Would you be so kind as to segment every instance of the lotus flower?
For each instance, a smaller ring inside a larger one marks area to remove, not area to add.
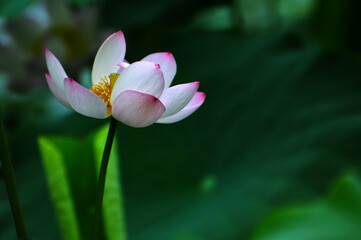
[[[123,33],[120,31],[113,34],[104,41],[97,53],[94,62],[92,72],[92,87],[87,89],[68,77],[62,66],[55,56],[47,49],[45,49],[46,62],[49,72],[45,74],[50,90],[59,102],[85,116],[102,119],[112,116],[119,121],[133,127],[145,127],[155,123],[171,123],[179,121],[189,116],[202,105],[205,99],[205,94],[197,91],[200,82],[195,82],[169,87],[176,73],[176,63],[172,54],[167,52],[151,54],[139,61],[131,64],[124,61],[126,46]]]

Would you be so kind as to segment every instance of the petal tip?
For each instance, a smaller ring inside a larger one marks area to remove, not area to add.
[[[123,61],[124,62],[122,62],[116,65],[124,68],[127,68],[130,64]]]
[[[160,70],[161,69],[160,64],[145,60],[141,60],[143,61],[135,62],[136,63],[143,62],[147,64],[149,64],[149,66],[153,66],[153,68]]]
[[[106,40],[108,40],[114,37],[119,37],[123,40],[125,41],[124,35],[122,31],[120,29],[119,31],[114,33],[109,36]]]
[[[199,105],[202,105],[204,102],[206,97],[206,93],[202,92],[198,92],[199,98],[199,103],[198,101]]]
[[[48,48],[44,47],[45,56],[48,57],[55,57],[55,56]]]
[[[124,34],[120,29],[118,32],[117,32],[113,34],[124,36]]]
[[[64,78],[64,84],[69,83],[70,84],[74,82],[74,79],[70,78]]]
[[[49,48],[44,47],[44,51],[46,56],[50,56],[48,55],[53,56],[52,52],[48,49]]]

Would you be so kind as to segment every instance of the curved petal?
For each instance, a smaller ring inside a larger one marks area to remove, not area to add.
[[[170,116],[175,114],[184,108],[191,100],[195,94],[199,86],[199,82],[194,82],[192,83],[182,84],[174,86],[165,90],[160,98],[160,100],[166,108],[166,110],[162,117],[163,118]]]
[[[45,76],[49,87],[52,93],[58,101],[64,105],[64,106],[69,108],[72,109],[72,108],[69,103],[64,93],[58,88],[54,82],[54,81],[51,77],[49,73],[46,73]]]
[[[116,99],[112,107],[112,113],[113,117],[129,126],[136,127],[145,127],[150,125],[157,121],[164,112],[165,108],[161,102],[155,97],[151,95],[142,93],[136,91],[128,90],[121,93]]]
[[[119,68],[117,65],[118,63],[123,61],[125,55],[126,47],[125,39],[122,30],[118,32],[113,34],[105,40],[99,49],[96,55],[93,66],[92,75],[92,81],[93,85],[97,84],[102,78],[106,77],[112,73],[117,73]]]
[[[187,106],[177,113],[171,116],[164,118],[159,119],[157,122],[158,123],[173,123],[182,120],[190,115],[200,107],[203,103],[205,99],[205,93],[201,92],[197,92]]]
[[[112,91],[111,101],[112,105],[113,103],[120,93],[126,90],[132,90],[137,91],[143,93],[152,95],[158,98],[160,97],[163,91],[164,87],[164,79],[162,71],[160,69],[159,65],[151,62],[143,61],[139,61],[141,62],[136,62],[130,65],[125,69],[123,70],[115,84]]]
[[[63,92],[64,92],[64,79],[68,77],[61,64],[55,56],[46,48],[44,48],[45,52],[45,56],[46,62],[49,72],[51,76],[54,81],[55,85]]]
[[[66,78],[64,82],[64,86],[66,95],[69,102],[73,109],[79,113],[86,116],[95,118],[102,119],[107,117],[107,109],[106,105],[102,99],[95,94],[89,90],[78,84],[77,82],[70,78]]]
[[[170,52],[162,52],[160,53],[154,53],[149,55],[142,59],[142,61],[148,61],[153,62],[159,64],[163,73],[165,81],[165,89],[169,87],[171,84],[175,75],[177,70],[177,66],[175,60],[173,56]]]

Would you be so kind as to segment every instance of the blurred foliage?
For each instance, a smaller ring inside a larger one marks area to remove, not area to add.
[[[359,1],[316,0],[312,1],[247,1],[199,1],[189,0],[165,1],[120,1],[110,0],[85,3],[66,2],[67,15],[52,13],[44,7],[41,12],[49,12],[52,18],[58,15],[59,23],[88,23],[96,28],[89,30],[89,37],[73,40],[75,30],[68,25],[56,30],[52,26],[53,20],[49,21],[49,29],[45,31],[49,46],[59,58],[70,76],[85,83],[90,81],[89,72],[96,49],[108,33],[123,29],[127,42],[127,60],[133,62],[152,52],[171,51],[177,60],[178,70],[174,84],[195,81],[201,81],[200,90],[207,93],[207,100],[199,110],[184,121],[171,125],[156,125],[143,129],[135,129],[120,125],[118,131],[118,149],[121,156],[121,179],[129,240],[203,240],[250,239],[260,221],[281,206],[309,202],[322,197],[331,181],[349,168],[360,174],[361,143],[359,137],[361,133],[360,62],[360,32],[355,30],[360,19],[358,12]],[[88,153],[104,146],[100,142],[91,147],[85,138],[91,132],[103,125],[105,121],[86,118],[66,109],[52,97],[45,85],[43,75],[46,70],[42,54],[42,41],[34,45],[28,61],[23,61],[19,45],[14,42],[24,42],[24,46],[30,46],[20,31],[20,39],[15,41],[12,32],[22,24],[13,24],[10,28],[2,27],[0,41],[12,44],[3,46],[0,56],[0,91],[19,189],[30,233],[34,239],[61,239],[61,230],[47,184],[37,144],[37,137],[50,134],[67,136],[62,144],[49,137],[45,146],[57,152],[70,145],[72,149],[89,146]],[[3,184],[0,190],[0,239],[14,239],[15,235]],[[42,82],[34,87],[24,86],[22,91],[11,86],[18,73],[23,72],[25,83],[38,79]],[[20,21],[35,3],[17,17],[2,20],[1,26],[8,26],[11,21]],[[87,178],[88,171],[77,171],[78,179]],[[81,14],[85,10],[93,12],[97,19]],[[79,156],[74,164],[80,164],[88,159]],[[340,207],[341,216],[350,211]],[[343,233],[344,225],[333,227]],[[87,46],[79,49],[79,42]],[[306,211],[314,211],[309,208],[301,206]],[[326,213],[321,208],[320,217]],[[3,67],[2,62],[7,63],[8,68]]]
[[[0,56],[0,72],[6,72],[8,75],[8,89],[16,93],[23,93],[45,86],[43,80],[44,76],[38,73],[45,72],[43,49],[45,46],[53,51],[60,58],[64,59],[65,67],[72,66],[77,68],[94,55],[97,48],[104,33],[99,32],[97,23],[98,19],[96,10],[85,7],[75,13],[72,13],[69,6],[65,5],[65,1],[49,1],[45,2],[40,2],[27,8],[24,14],[16,18],[4,19],[0,22],[0,50],[2,54]],[[68,73],[75,73],[71,69]],[[13,3],[18,1],[10,1]]]
[[[354,0],[342,2],[337,0],[319,0],[318,8],[316,9],[315,13],[312,17],[310,27],[313,36],[321,46],[329,51],[340,52],[350,55],[360,55],[361,45],[361,32],[357,30],[360,17],[358,10],[361,6],[361,2]]]
[[[107,125],[95,133],[83,140],[78,140],[61,137],[41,137],[39,143],[44,163],[51,194],[56,210],[62,231],[63,240],[91,239],[91,237],[94,211],[95,207],[97,179],[96,175],[98,174],[102,157],[103,147],[105,143],[107,135]],[[106,239],[122,240],[126,239],[125,234],[122,205],[122,201],[118,170],[117,146],[112,149],[107,173],[103,204],[103,211],[104,233],[107,237]]]
[[[260,227],[258,231],[252,239],[257,240],[305,240],[322,240],[320,239],[335,240],[343,239],[352,240],[356,240],[360,239],[361,233],[360,224],[361,226],[361,182],[357,177],[351,174],[347,174],[338,181],[333,188],[331,193],[326,199],[305,205],[293,206],[286,208],[275,213],[266,220]]]
[[[20,0],[16,1],[6,0],[2,0],[0,3],[0,18],[4,18],[2,17],[9,18],[15,18],[25,10],[31,3],[36,2],[33,0]]]
[[[240,14],[243,24],[245,28],[251,31],[265,31],[274,30],[281,27],[289,27],[290,24],[294,24],[309,17],[313,10],[317,0],[236,0],[236,2],[239,7]]]

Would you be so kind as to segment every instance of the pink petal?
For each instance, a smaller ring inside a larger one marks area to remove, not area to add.
[[[142,61],[148,61],[153,62],[159,64],[163,73],[165,81],[165,89],[169,87],[171,84],[175,75],[177,70],[177,66],[174,58],[172,54],[168,52],[162,52],[160,53],[154,53],[149,55],[142,59]]]
[[[112,106],[115,100],[120,93],[127,90],[131,90],[143,93],[152,95],[158,98],[160,97],[163,91],[164,87],[164,79],[162,71],[160,69],[159,65],[151,62],[143,61],[139,61],[141,62],[136,62],[130,65],[125,69],[121,73],[113,88],[111,99]]]
[[[123,34],[120,30],[119,32],[113,34],[105,40],[99,49],[96,55],[93,66],[92,75],[92,81],[93,85],[97,84],[102,78],[107,77],[112,73],[117,73],[119,68],[117,65],[118,63],[123,61],[125,54],[126,50],[126,46],[125,39]]]
[[[150,125],[157,121],[164,112],[165,108],[161,102],[155,97],[151,95],[142,93],[136,91],[128,90],[123,92],[116,98],[112,107],[112,113],[113,117],[129,126],[136,127],[145,127]]]
[[[122,67],[123,69],[128,67],[130,65],[128,61],[126,60],[124,60],[124,61],[116,65]]]
[[[157,122],[158,123],[173,123],[182,120],[190,115],[200,107],[203,103],[205,99],[205,93],[201,92],[197,92],[187,106],[177,113],[171,116],[164,118],[159,119]]]
[[[46,63],[50,74],[56,86],[63,92],[64,92],[64,79],[68,77],[63,68],[61,64],[55,56],[46,48],[44,48],[45,52]]]
[[[199,86],[199,82],[194,82],[192,83],[182,84],[174,86],[165,90],[160,98],[160,100],[166,108],[166,112],[163,114],[161,118],[164,118],[175,114],[184,108],[191,100],[195,94]]]
[[[124,60],[124,61],[116,65],[120,67],[119,68],[117,72],[118,73],[122,72],[122,71],[130,65],[128,61]]]
[[[54,82],[54,81],[51,77],[49,73],[46,73],[45,76],[49,87],[51,91],[57,100],[65,106],[71,109],[73,109],[72,108],[69,103],[64,93],[58,88]]]
[[[102,119],[107,117],[107,109],[106,105],[102,99],[95,94],[89,90],[78,84],[77,82],[70,78],[66,78],[64,82],[64,86],[66,95],[69,102],[73,109],[79,113],[86,116],[95,118]]]

